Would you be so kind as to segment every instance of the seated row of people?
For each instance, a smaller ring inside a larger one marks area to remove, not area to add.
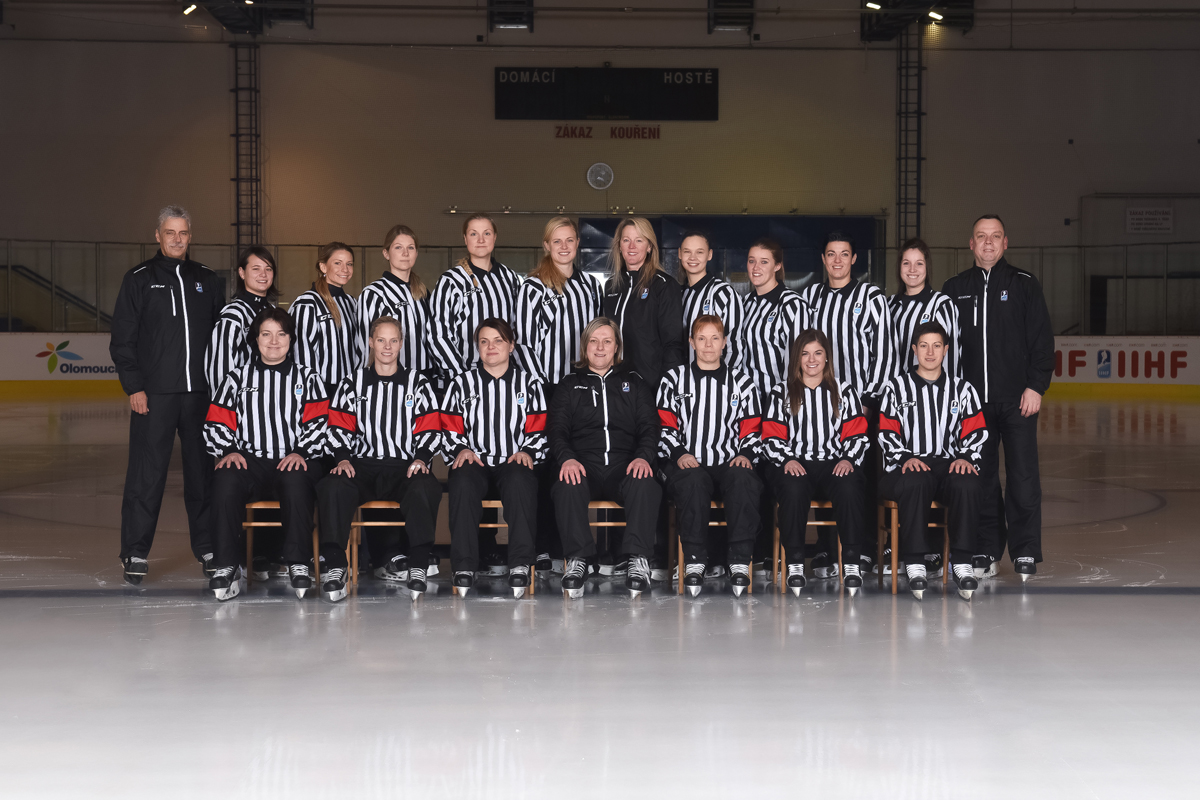
[[[701,590],[706,566],[714,558],[729,565],[731,587],[738,596],[749,586],[753,544],[763,527],[759,502],[764,487],[754,465],[763,462],[779,503],[780,538],[787,554],[787,585],[797,595],[804,586],[804,535],[810,499],[832,500],[845,563],[843,583],[853,593],[863,584],[857,558],[867,531],[862,463],[869,444],[861,400],[850,386],[834,381],[830,344],[820,331],[805,330],[791,346],[787,377],[764,400],[749,377],[724,362],[725,332],[720,318],[701,314],[690,328],[695,361],[668,371],[655,391],[622,361],[619,326],[607,317],[595,318],[583,332],[580,362],[559,382],[549,409],[540,379],[514,363],[514,332],[504,320],[486,319],[474,333],[480,361],[451,380],[440,403],[427,377],[399,365],[403,334],[395,318],[382,317],[371,326],[369,366],[346,377],[328,399],[320,378],[289,355],[296,331],[287,312],[268,306],[256,316],[248,332],[258,355],[225,377],[204,424],[206,445],[218,461],[214,483],[216,570],[209,586],[222,601],[239,594],[239,541],[245,504],[252,499],[279,499],[290,580],[300,598],[314,586],[308,554],[314,504],[318,507],[321,595],[336,602],[347,595],[346,545],[355,511],[367,500],[391,500],[399,503],[409,543],[407,587],[415,600],[424,594],[442,487],[429,471],[437,453],[447,462],[452,583],[460,596],[471,592],[479,564],[478,533],[484,498],[499,496],[509,534],[509,584],[518,598],[532,585],[540,470],[549,458],[557,474],[549,489],[566,561],[561,587],[569,598],[580,597],[595,548],[588,519],[589,500],[615,500],[625,511],[623,546],[629,558],[626,588],[635,596],[651,587],[650,559],[658,529],[664,488],[675,509],[683,556],[680,578],[693,597]],[[918,367],[890,383],[883,399],[879,439],[887,467],[882,493],[900,504],[902,546],[913,593],[923,590],[924,537],[930,500],[949,503],[955,581],[966,598],[976,586],[971,568],[978,490],[977,466],[986,431],[974,389],[941,369],[947,335],[937,323],[926,323],[913,334]],[[723,500],[728,552],[708,552],[711,501]]]

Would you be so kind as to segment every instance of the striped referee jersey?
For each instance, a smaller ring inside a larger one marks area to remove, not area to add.
[[[474,268],[469,274],[464,267],[456,264],[441,275],[430,296],[430,311],[432,316],[434,335],[430,342],[433,359],[444,375],[453,376],[464,371],[478,360],[477,346],[472,338],[476,327],[486,318],[493,317],[512,323],[516,297],[520,279],[514,272],[493,258],[490,271]]]
[[[663,378],[659,386],[657,402],[661,426],[660,455],[674,463],[683,455],[692,454],[702,466],[721,466],[729,464],[735,457],[742,455],[753,461],[757,458],[761,442],[761,412],[758,392],[753,382],[742,372],[725,364],[714,370],[702,370],[694,363],[673,368]]]
[[[928,458],[966,459],[976,466],[980,466],[983,445],[988,436],[979,396],[973,386],[964,379],[952,376],[944,368],[937,380],[931,382],[921,378],[914,369],[889,381],[882,399],[878,440],[883,453],[885,469],[890,472],[900,469],[909,458]]]
[[[256,315],[269,304],[265,298],[243,290],[236,295],[222,310],[213,331],[205,357],[205,373],[209,387],[210,399],[215,396],[224,378],[229,372],[246,364],[252,356],[251,346],[247,339],[248,330]]]
[[[683,285],[683,325],[685,342],[690,337],[692,325],[697,317],[704,315],[713,315],[720,318],[725,327],[727,342],[724,358],[727,363],[735,365],[739,364],[739,337],[744,315],[743,301],[732,285],[716,275],[708,274],[693,286]]]
[[[528,453],[536,464],[545,460],[548,449],[546,430],[547,410],[541,379],[511,361],[508,370],[498,378],[492,377],[481,363],[457,375],[450,381],[440,407],[443,455],[449,464],[464,450],[471,450],[488,466],[499,466],[520,450]]]
[[[761,397],[767,397],[776,384],[786,379],[791,347],[802,331],[810,326],[809,311],[801,296],[780,283],[772,291],[760,296],[753,291],[743,299],[745,318],[740,328],[741,341],[738,348],[741,360],[738,367],[754,381]]]
[[[369,347],[370,326],[381,316],[391,316],[400,323],[403,341],[398,361],[401,367],[425,371],[434,365],[429,349],[428,338],[433,334],[428,296],[420,300],[413,299],[409,284],[387,271],[381,277],[364,288],[357,301],[358,349],[361,359],[360,364],[364,366]]]
[[[762,427],[764,455],[775,465],[781,467],[791,460],[808,461],[832,461],[844,459],[859,467],[869,447],[868,426],[858,394],[845,381],[838,386],[839,402],[836,411],[831,391],[823,383],[814,389],[801,384],[803,399],[796,414],[792,414],[786,382],[781,382],[772,389]]]
[[[341,324],[336,323],[324,300],[314,287],[297,297],[288,309],[296,325],[296,341],[293,348],[293,355],[297,361],[313,370],[331,391],[345,377],[357,369],[363,355],[359,350],[357,301],[341,288],[330,285],[329,290],[340,312]]]
[[[852,280],[842,289],[833,289],[825,282],[812,284],[801,293],[810,313],[808,326],[820,330],[829,338],[834,354],[835,373],[839,382],[849,382],[863,398],[879,397],[897,369],[894,363],[895,349],[892,343],[892,328],[887,301],[880,289],[869,282]]]
[[[329,405],[323,382],[314,371],[297,363],[290,355],[278,365],[267,365],[256,354],[250,362],[226,375],[210,405],[203,429],[203,435],[207,449],[216,459],[235,452],[276,461],[296,452],[307,460],[325,455],[325,436]]]
[[[911,296],[899,292],[888,300],[889,311],[891,316],[895,354],[895,367],[898,372],[903,372],[917,365],[917,359],[912,350],[912,335],[917,326],[926,322],[938,322],[948,334],[947,354],[942,366],[946,371],[958,377],[962,377],[960,357],[958,308],[948,296],[927,286],[922,292]]]
[[[601,285],[591,276],[576,267],[560,293],[547,286],[539,278],[527,278],[517,291],[514,328],[517,340],[517,353],[524,368],[540,377],[547,386],[555,386],[572,368],[572,362],[578,360],[584,347],[580,340],[583,330],[601,311]]]
[[[328,446],[337,462],[349,459],[393,459],[407,462],[416,459],[428,464],[440,445],[440,414],[434,390],[429,380],[414,369],[398,369],[393,375],[381,376],[370,366],[344,378],[338,386],[329,408]]]

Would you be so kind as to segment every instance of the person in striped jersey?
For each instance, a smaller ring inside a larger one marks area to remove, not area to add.
[[[446,380],[464,371],[477,362],[478,352],[472,336],[481,322],[488,318],[500,319],[511,325],[520,278],[516,274],[493,257],[497,234],[494,221],[487,214],[472,214],[463,223],[463,233],[468,255],[440,276],[431,295],[430,306],[435,334],[431,341],[433,358]]]
[[[726,342],[722,320],[712,315],[700,315],[692,325],[690,343],[697,356],[692,364],[675,367],[662,378],[657,398],[661,429],[659,454],[664,460],[663,470],[667,492],[676,506],[678,532],[685,554],[680,576],[692,597],[700,592],[709,555],[707,546],[711,500],[722,498],[726,514],[731,587],[738,597],[750,583],[750,562],[754,540],[760,525],[759,507],[762,485],[753,468],[761,442],[761,410],[757,389],[748,376],[721,359]]]
[[[448,481],[453,586],[460,596],[465,596],[474,584],[474,573],[479,565],[478,529],[482,516],[481,502],[494,490],[502,503],[509,536],[509,585],[519,599],[532,580],[528,566],[535,561],[536,510],[538,489],[534,468],[545,460],[547,448],[546,428],[547,410],[540,377],[520,368],[512,357],[515,346],[515,335],[508,321],[490,317],[481,322],[473,338],[478,343],[479,363],[451,379],[441,406],[444,457],[451,466]]]
[[[238,284],[234,297],[221,311],[205,355],[205,372],[209,385],[210,397],[214,395],[228,373],[248,362],[252,356],[252,349],[247,338],[247,330],[255,317],[265,306],[277,304],[279,292],[275,284],[276,266],[274,256],[268,248],[253,245],[240,254],[237,268]]]
[[[361,356],[357,331],[357,303],[344,289],[353,276],[353,253],[349,246],[339,242],[331,242],[320,249],[316,266],[317,275],[312,287],[294,300],[289,309],[295,322],[296,336],[294,355],[296,361],[317,373],[325,385],[327,394],[331,394],[343,378],[352,373],[358,366]]]
[[[787,379],[772,389],[762,431],[764,452],[771,466],[768,473],[778,502],[780,538],[787,555],[786,584],[797,597],[805,585],[804,568],[805,536],[811,500],[826,499],[831,500],[845,565],[843,584],[853,596],[862,585],[859,561],[863,531],[866,526],[864,493],[861,463],[869,447],[867,422],[858,395],[848,383],[838,383],[833,372],[829,341],[822,332],[810,328],[801,333],[791,347]]]
[[[892,340],[895,350],[895,368],[897,373],[906,372],[917,364],[910,345],[912,334],[917,325],[932,321],[938,322],[949,336],[944,369],[951,374],[961,377],[958,309],[950,297],[934,289],[928,275],[932,265],[930,250],[923,240],[914,237],[902,245],[898,260],[897,273],[902,290],[891,297],[888,302],[893,327]]]
[[[978,393],[968,381],[948,373],[942,366],[950,339],[939,323],[929,322],[916,326],[911,342],[919,364],[912,370],[889,381],[881,402],[879,440],[886,470],[880,482],[880,495],[897,502],[900,528],[900,548],[910,589],[919,600],[927,586],[927,571],[924,559],[930,502],[946,503],[953,575],[960,595],[969,600],[977,585],[972,565],[979,523],[979,505],[983,487],[979,472],[983,446],[989,435]]]
[[[707,234],[697,231],[689,231],[684,234],[679,250],[680,268],[678,277],[683,289],[683,328],[686,336],[696,318],[705,314],[717,316],[724,323],[728,342],[725,357],[726,362],[733,365],[739,365],[738,349],[741,324],[744,313],[742,299],[730,283],[717,275],[709,273],[709,268],[714,252]]]
[[[322,577],[322,594],[333,602],[345,598],[347,560],[345,550],[355,512],[362,503],[374,500],[398,501],[405,522],[411,566],[404,578],[415,601],[427,590],[426,577],[442,491],[440,483],[430,473],[430,461],[440,445],[440,414],[433,386],[417,369],[400,367],[398,359],[404,348],[400,321],[385,315],[371,324],[367,366],[342,380],[330,404],[328,438],[336,466],[318,485],[321,555],[328,571]],[[399,530],[373,544],[388,563],[401,555]]]
[[[818,329],[826,335],[832,345],[835,374],[838,381],[849,383],[859,395],[866,412],[872,444],[875,440],[880,395],[897,370],[891,338],[893,330],[886,298],[881,290],[866,280],[854,280],[851,270],[857,259],[852,238],[846,233],[834,231],[828,234],[822,252],[826,281],[807,286],[801,294],[809,310],[809,326]],[[822,527],[812,562],[813,576],[820,578],[837,577],[834,534]],[[874,518],[878,476],[878,456],[872,447],[863,463],[868,520]],[[872,572],[875,535],[874,526],[868,526],[861,561],[862,572]]]
[[[379,278],[364,288],[357,301],[357,335],[359,339],[358,350],[366,359],[371,339],[370,332],[375,321],[387,315],[398,321],[401,328],[402,347],[398,362],[402,368],[417,370],[432,380],[436,377],[429,339],[433,334],[427,287],[414,269],[420,247],[415,233],[405,225],[394,225],[384,237],[383,255],[390,268]]]
[[[279,500],[284,537],[283,558],[288,562],[292,587],[301,599],[312,584],[307,561],[315,498],[315,484],[322,474],[317,460],[324,451],[323,441],[328,413],[328,400],[321,377],[309,368],[297,363],[290,353],[296,332],[292,318],[281,308],[267,306],[253,320],[248,334],[258,354],[242,367],[226,375],[209,408],[203,431],[207,450],[217,461],[212,486],[216,570],[209,584],[218,600],[227,600],[239,594],[239,542],[247,502],[266,499]]]

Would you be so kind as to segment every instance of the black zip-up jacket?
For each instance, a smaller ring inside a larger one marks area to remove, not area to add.
[[[124,391],[130,395],[139,392],[158,394],[189,392],[209,392],[205,372],[205,356],[215,324],[225,303],[224,280],[212,270],[194,261],[173,259],[158,251],[154,257],[126,273],[117,298],[111,324],[110,353]]]
[[[959,317],[962,375],[975,387],[984,403],[1017,403],[1025,389],[1030,388],[1042,395],[1049,388],[1055,364],[1054,337],[1048,310],[1040,283],[1034,276],[1009,264],[1002,258],[989,272],[975,266],[947,280],[942,290],[956,305]]]
[[[603,377],[587,368],[575,368],[560,381],[551,404],[548,426],[550,450],[553,461],[558,465],[572,458],[587,463],[607,465],[642,458],[654,467],[660,432],[653,391],[629,365],[621,364],[612,369]]]
[[[687,343],[683,337],[680,322],[683,316],[682,289],[676,280],[661,272],[652,279],[647,289],[638,288],[638,273],[628,273],[623,276],[622,286],[608,280],[603,301],[604,315],[616,321],[621,329],[624,350],[623,359],[649,386],[656,387],[668,370],[684,363]]]

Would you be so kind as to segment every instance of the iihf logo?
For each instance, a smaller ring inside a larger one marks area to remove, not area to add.
[[[926,313],[921,316],[920,324],[923,324],[929,322],[930,318],[930,314]]]
[[[1105,379],[1111,378],[1112,366],[1111,351],[1106,349],[1097,350],[1097,377]]]
[[[710,312],[711,308],[711,302],[706,302],[703,306],[703,312],[704,314],[708,314]]]
[[[525,404],[526,400],[525,393],[520,391],[517,395],[516,401],[517,405],[522,406]]]
[[[952,404],[950,410],[952,415],[957,415],[959,412],[959,406],[956,402]]]
[[[862,311],[863,306],[861,301],[855,303],[853,307],[853,315],[860,315]]]

